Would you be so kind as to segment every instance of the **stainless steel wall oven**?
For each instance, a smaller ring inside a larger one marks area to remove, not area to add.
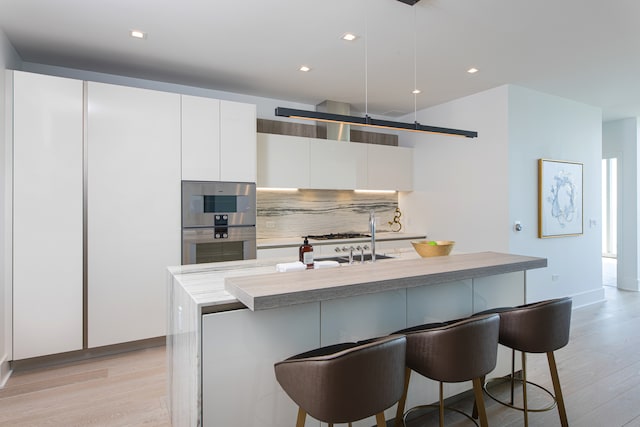
[[[182,264],[191,264],[249,259],[256,259],[256,192],[255,183],[197,181],[182,181]]]

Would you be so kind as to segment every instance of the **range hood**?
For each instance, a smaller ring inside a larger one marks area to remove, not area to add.
[[[341,141],[350,141],[350,125],[346,123],[337,123],[318,121],[317,126],[318,137],[320,138]],[[351,111],[350,104],[346,103],[329,100],[326,100],[321,103],[316,105],[316,111],[324,113],[335,114],[349,116]]]

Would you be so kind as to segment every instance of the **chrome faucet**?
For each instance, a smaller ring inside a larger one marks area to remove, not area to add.
[[[364,251],[368,249],[370,247],[366,244],[361,246],[359,244],[355,249],[360,251],[360,261],[363,265],[365,262],[365,258]]]
[[[375,235],[376,225],[375,214],[373,210],[371,210],[370,213],[369,221],[369,225],[371,237],[371,262],[375,262],[376,260],[375,243]]]

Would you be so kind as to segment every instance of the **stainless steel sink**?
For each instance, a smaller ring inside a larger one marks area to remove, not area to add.
[[[314,259],[320,261],[336,261],[340,263],[349,263],[349,256],[334,256],[332,257],[322,257]],[[385,255],[380,254],[376,254],[376,260],[380,260],[384,259],[393,258],[393,257]],[[360,263],[360,254],[354,253],[353,258],[353,263]],[[364,261],[371,261],[371,254],[367,252],[364,256]]]

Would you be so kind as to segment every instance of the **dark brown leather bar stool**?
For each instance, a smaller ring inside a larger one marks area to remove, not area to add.
[[[275,372],[277,380],[288,395],[299,407],[296,427],[304,427],[307,414],[320,421],[327,423],[331,427],[336,423],[350,423],[375,415],[378,427],[386,427],[384,411],[396,403],[402,395],[406,352],[406,338],[402,335],[391,336],[355,343],[346,343],[325,347],[291,357],[275,364]]]
[[[444,411],[443,382],[460,382],[472,380],[474,393],[480,416],[480,426],[487,427],[488,423],[483,399],[482,378],[496,367],[499,326],[499,315],[490,315],[473,317],[440,324],[432,324],[414,327],[396,332],[407,334],[407,356],[403,396],[398,405],[396,419],[396,427],[402,426],[408,414],[417,409],[434,405],[421,405],[404,412],[411,371],[414,371],[426,377],[439,382],[439,412],[440,426],[444,427]],[[470,415],[453,408],[445,408],[458,412],[477,424]]]
[[[528,412],[534,412],[547,411],[557,406],[562,427],[568,427],[568,422],[554,354],[554,351],[566,346],[569,340],[572,299],[567,297],[533,303],[511,308],[500,308],[486,311],[477,314],[496,313],[500,314],[500,328],[499,343],[512,349],[512,372],[510,377],[490,380],[485,386],[485,390],[492,399],[504,405],[523,411],[524,415],[524,427],[528,426]],[[554,389],[554,393],[535,383],[526,380],[526,353],[546,353],[551,377]],[[533,409],[528,407],[527,396],[527,384],[540,388],[552,397],[553,403],[546,407]],[[503,402],[492,395],[488,388],[489,384],[506,380],[511,381],[511,402]],[[513,401],[514,381],[522,382],[523,388],[523,407],[516,407]],[[515,350],[522,352],[522,379],[515,379]]]

